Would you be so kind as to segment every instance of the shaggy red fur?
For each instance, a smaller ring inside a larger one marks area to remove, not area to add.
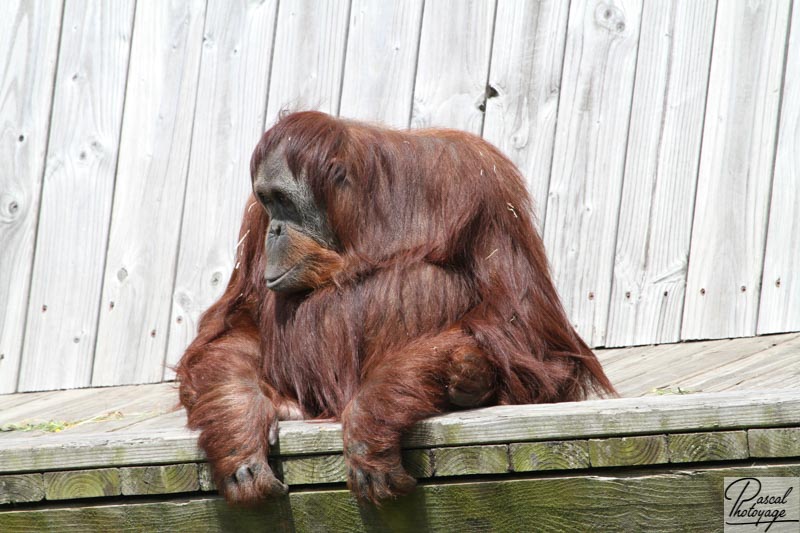
[[[201,429],[200,443],[214,467],[218,485],[231,502],[252,502],[285,489],[265,464],[271,435],[279,418],[335,418],[343,421],[349,484],[359,497],[373,501],[410,491],[414,483],[400,465],[400,435],[418,420],[453,408],[447,390],[453,380],[471,372],[488,384],[483,403],[512,404],[581,400],[591,391],[614,393],[597,360],[569,323],[550,277],[543,244],[534,227],[531,202],[518,169],[495,148],[477,136],[450,130],[396,131],[310,112],[288,114],[263,136],[252,157],[251,170],[254,177],[266,156],[279,150],[296,178],[305,180],[339,242],[336,250],[327,250],[308,238],[301,254],[313,261],[306,281],[313,290],[300,294],[272,293],[265,286],[265,236],[269,217],[251,196],[242,224],[238,263],[224,294],[201,318],[198,335],[177,367],[182,402],[188,410],[190,427]]]

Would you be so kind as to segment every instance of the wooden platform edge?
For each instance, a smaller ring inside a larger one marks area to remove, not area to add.
[[[404,441],[404,449],[418,449],[485,444],[619,437],[645,435],[800,426],[800,390],[789,389],[769,392],[733,392],[600,400],[557,404],[502,406],[452,413],[431,418],[417,424]],[[0,439],[0,473],[40,472],[67,469],[202,462],[205,457],[196,442],[196,434],[181,426],[165,430],[70,435],[69,430],[32,439],[24,436]],[[271,454],[282,457],[341,453],[342,448],[341,425],[335,423],[293,422],[280,423],[278,444]]]
[[[129,499],[87,503],[79,506],[59,504],[0,512],[0,530],[7,532],[74,530],[108,531],[115,530],[161,531],[263,531],[266,526],[271,531],[498,531],[527,530],[552,531],[577,530],[641,531],[715,531],[723,529],[723,481],[725,477],[800,476],[800,461],[775,464],[746,466],[716,466],[691,470],[669,468],[604,475],[569,475],[497,480],[465,481],[443,484],[422,484],[411,495],[387,502],[381,507],[358,505],[347,490],[339,488],[291,492],[256,509],[230,508],[217,496],[198,494],[158,501]]]
[[[405,450],[403,460],[407,470],[414,478],[441,480],[454,476],[468,476],[549,472],[593,469],[595,474],[608,467],[643,467],[656,465],[772,459],[800,458],[800,427],[711,432],[663,434],[638,436],[497,444]],[[122,496],[157,495],[215,490],[208,464],[191,462],[179,464],[67,470],[38,473],[20,473],[0,475],[0,504]],[[295,487],[346,482],[346,468],[342,454],[280,457],[275,460],[276,470],[290,487]]]

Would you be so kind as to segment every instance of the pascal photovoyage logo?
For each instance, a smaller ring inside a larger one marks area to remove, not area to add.
[[[759,532],[780,533],[789,532],[796,533],[800,532],[800,477],[725,477],[724,482],[724,532],[729,533]]]

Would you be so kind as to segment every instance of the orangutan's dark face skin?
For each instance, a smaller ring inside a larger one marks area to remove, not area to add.
[[[308,283],[305,274],[313,257],[308,248],[320,247],[335,251],[335,240],[324,212],[317,206],[304,180],[294,178],[281,153],[273,153],[268,156],[261,165],[253,181],[254,194],[269,216],[269,226],[265,242],[267,261],[265,276],[268,289],[279,292],[297,292],[313,289]]]

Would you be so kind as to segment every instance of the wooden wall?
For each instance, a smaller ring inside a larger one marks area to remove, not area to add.
[[[585,339],[593,346],[619,346],[800,331],[800,7],[789,0],[414,0],[399,2],[368,0],[157,1],[153,0],[4,0],[0,12],[0,393],[156,381],[173,377],[170,369],[194,334],[199,314],[221,294],[232,268],[238,225],[249,187],[248,162],[253,145],[283,107],[307,108],[404,127],[448,126],[480,134],[497,145],[521,167],[536,202],[539,223],[565,307]]]

